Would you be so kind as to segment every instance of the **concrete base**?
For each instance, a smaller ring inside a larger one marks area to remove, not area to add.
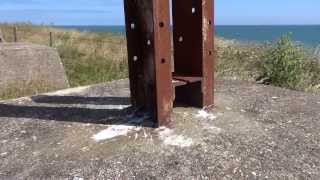
[[[8,88],[17,88],[24,85],[33,84],[36,86],[42,85],[48,87],[47,89],[52,90],[64,89],[69,87],[68,81],[62,64],[59,56],[56,50],[52,48],[44,46],[27,43],[0,43],[0,92],[4,91]]]
[[[6,179],[15,178],[51,178],[118,179],[257,179],[293,179],[297,178],[306,179],[319,179],[320,175],[320,120],[320,95],[299,92],[268,86],[258,85],[240,81],[216,81],[216,108],[208,112],[198,109],[179,107],[174,108],[174,129],[151,128],[146,115],[132,116],[129,102],[129,89],[127,79],[90,87],[84,87],[10,101],[0,102],[0,178]]]

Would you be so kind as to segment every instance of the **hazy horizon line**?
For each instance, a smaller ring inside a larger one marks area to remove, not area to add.
[[[17,24],[24,23],[28,24],[37,25],[42,26],[40,25],[53,26],[126,26],[123,24],[63,24],[45,23],[34,23],[26,21],[8,22],[1,22],[0,20],[0,24]],[[320,26],[320,22],[319,24],[215,24],[215,26]]]
[[[320,24],[217,24],[214,26],[320,26]],[[81,25],[65,24],[58,25],[54,24],[55,25],[48,25],[51,26],[125,26],[124,24],[122,25],[110,25],[106,24],[106,25],[101,24],[93,25],[87,25],[83,24]],[[40,23],[39,25],[41,25]]]

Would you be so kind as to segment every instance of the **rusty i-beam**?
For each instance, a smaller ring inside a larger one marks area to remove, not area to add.
[[[172,111],[174,105],[179,104],[187,106],[202,107],[212,106],[214,102],[213,89],[214,68],[213,35],[214,20],[213,17],[213,0],[172,0],[172,6],[170,6],[170,0],[124,0],[125,11],[128,57],[131,97],[132,105],[142,111],[146,111],[151,113],[158,126],[169,125]],[[172,26],[170,21],[172,18]]]

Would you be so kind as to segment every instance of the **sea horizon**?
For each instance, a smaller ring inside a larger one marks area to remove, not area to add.
[[[215,32],[217,36],[227,39],[233,40],[237,40],[243,42],[271,42],[279,39],[282,35],[286,34],[290,34],[293,40],[297,42],[305,45],[314,47],[320,45],[320,25],[315,25],[310,24],[306,25],[215,25]],[[76,29],[80,31],[97,32],[106,32],[123,35],[125,34],[125,25],[61,25],[53,25],[56,27],[71,29]]]

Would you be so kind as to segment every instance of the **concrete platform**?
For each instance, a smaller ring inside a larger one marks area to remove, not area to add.
[[[66,90],[48,94],[8,101],[0,102],[0,179],[15,178],[89,179],[277,179],[320,179],[320,95],[293,91],[269,86],[265,86],[239,81],[216,81],[216,102],[217,106],[212,112],[206,112],[199,109],[178,107],[174,111],[174,119],[175,125],[174,129],[160,128],[154,129],[147,116],[133,117],[130,110],[128,80],[121,80],[105,84]]]
[[[42,45],[27,43],[0,43],[0,93],[4,93],[11,89],[19,89],[25,86],[30,86],[35,92],[37,87],[42,87],[47,89],[51,91],[68,88],[70,87],[67,78],[64,68],[58,53],[56,49]]]

